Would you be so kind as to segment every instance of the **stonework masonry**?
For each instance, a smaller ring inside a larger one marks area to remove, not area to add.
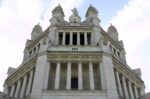
[[[107,31],[103,30],[103,29],[100,25],[100,21],[101,21],[98,17],[98,13],[97,9],[90,5],[86,13],[86,18],[83,22],[81,19],[76,8],[75,7],[72,11],[73,14],[69,17],[69,22],[64,19],[64,13],[62,8],[59,4],[58,6],[54,8],[52,12],[52,16],[50,19],[50,25],[44,32],[39,24],[35,25],[31,33],[31,39],[26,40],[26,45],[24,50],[24,54],[22,64],[18,68],[14,68],[10,67],[8,71],[8,76],[4,84],[4,91],[0,93],[0,97],[3,99],[67,99],[150,99],[149,93],[145,94],[145,87],[144,82],[141,78],[140,69],[133,70],[128,65],[126,61],[126,55],[123,43],[123,41],[118,39],[118,32],[114,25],[110,25]]]

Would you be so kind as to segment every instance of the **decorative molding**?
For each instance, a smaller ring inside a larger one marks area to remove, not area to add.
[[[68,62],[66,61],[73,62],[91,62],[89,61],[94,62],[101,62],[102,61],[102,57],[100,53],[62,53],[56,52],[58,53],[53,52],[55,53],[48,53],[48,60],[51,62]]]
[[[118,71],[128,79],[133,83],[137,85],[139,88],[142,84],[143,85],[144,82],[141,80],[143,79],[141,79],[132,72],[134,71],[132,71],[125,65],[118,60],[114,57],[111,59],[113,60],[114,68]]]
[[[26,62],[28,63],[22,64],[24,65],[19,68],[17,68],[19,69],[15,72],[9,77],[5,80],[5,83],[9,86],[11,86],[13,84],[25,75],[35,67],[36,67],[36,63],[37,57],[32,58],[30,61]]]

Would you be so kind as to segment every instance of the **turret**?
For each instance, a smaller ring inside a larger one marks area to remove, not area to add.
[[[58,24],[62,21],[64,21],[64,15],[65,17],[62,7],[59,5],[53,9],[52,14],[52,18],[50,20],[51,25],[54,25]]]
[[[117,41],[118,41],[118,32],[116,28],[115,29],[115,25],[114,27],[111,23],[109,27],[108,26],[107,34],[113,39]]]
[[[33,41],[39,37],[39,35],[40,37],[42,33],[42,29],[40,25],[38,24],[39,25],[35,25],[32,31],[31,36],[31,40],[33,40]]]
[[[93,24],[91,25],[99,26],[100,25],[100,21],[98,17],[98,12],[96,8],[94,8],[91,4],[87,11],[85,16],[86,18],[86,20],[87,22]]]

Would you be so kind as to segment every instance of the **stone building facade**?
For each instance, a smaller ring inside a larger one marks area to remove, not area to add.
[[[69,23],[64,18],[64,13],[62,7],[59,5],[53,9],[52,13],[52,17],[50,20],[50,25],[44,32],[39,24],[34,27],[31,34],[31,40],[26,40],[26,45],[24,51],[24,56],[22,64],[18,68],[14,68],[10,67],[8,70],[8,76],[4,84],[4,93],[8,96],[12,98],[16,98],[37,99],[139,99],[143,97],[145,93],[145,88],[143,80],[141,78],[141,73],[140,69],[133,70],[127,65],[126,61],[124,45],[122,41],[118,40],[118,33],[116,28],[112,24],[105,32],[100,25],[100,21],[101,21],[98,17],[98,13],[97,9],[90,5],[85,15],[86,19],[82,22],[81,19],[76,8],[72,10],[73,14],[69,18]]]

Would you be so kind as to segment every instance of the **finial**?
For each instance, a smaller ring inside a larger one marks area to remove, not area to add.
[[[92,7],[92,4],[90,4],[90,7]]]

